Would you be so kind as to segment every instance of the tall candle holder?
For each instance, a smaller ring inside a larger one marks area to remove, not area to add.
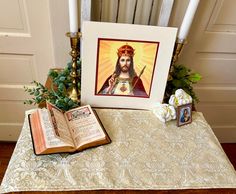
[[[167,82],[167,84],[164,97],[163,101],[166,103],[168,103],[168,100],[172,93],[172,89],[171,84],[170,84],[173,79],[172,75],[173,75],[174,70],[174,66],[180,55],[182,50],[183,50],[184,44],[186,44],[186,41],[184,40],[177,39],[174,47],[172,58],[169,71]]]
[[[174,68],[173,65],[175,64],[179,57],[182,51],[184,46],[187,42],[188,41],[184,40],[177,39],[175,44],[173,53],[171,63],[169,74],[168,80],[171,79],[170,74],[171,73],[172,73]]]
[[[175,63],[178,59],[180,55],[184,45],[186,44],[186,41],[184,40],[180,41],[178,38],[175,44],[174,50],[172,58],[172,62],[171,63],[172,65],[175,64]]]
[[[79,42],[81,35],[81,33],[79,32],[72,32],[74,33],[69,32],[65,34],[70,38],[71,50],[70,54],[72,58],[72,70],[70,74],[70,75],[72,79],[72,85],[68,92],[69,93],[69,97],[74,101],[80,102],[79,95],[80,97],[80,94],[78,90],[78,77],[79,79],[78,72],[78,66],[77,62],[79,55]]]

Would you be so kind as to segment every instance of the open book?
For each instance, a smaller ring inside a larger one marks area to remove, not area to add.
[[[29,115],[29,120],[35,154],[37,155],[46,154],[66,152],[74,152],[83,150],[87,148],[109,143],[112,142],[111,141],[102,124],[96,114],[89,105],[84,106],[72,109],[64,113],[61,110],[49,103],[47,103],[47,109],[38,109],[33,113]]]

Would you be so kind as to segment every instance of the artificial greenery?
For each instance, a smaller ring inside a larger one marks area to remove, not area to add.
[[[37,81],[33,81],[32,83],[35,87],[31,88],[27,87],[24,87],[25,91],[29,93],[29,94],[33,96],[33,98],[24,101],[24,104],[42,104],[46,102],[47,101],[55,105],[60,109],[66,111],[79,105],[79,103],[74,101],[68,97],[68,91],[71,87],[72,86],[72,82],[70,74],[72,69],[72,65],[70,61],[67,65],[62,71],[54,70],[50,70],[49,72],[49,76],[52,80],[52,83],[51,88],[47,88],[43,85]],[[78,85],[78,91],[80,91],[80,86],[81,64],[80,60],[77,62],[78,66],[78,74],[79,78]]]
[[[174,68],[170,72],[169,74],[170,78],[168,79],[165,94],[165,99],[169,99],[169,97],[173,94],[174,94],[177,89],[181,88],[192,97],[194,102],[199,102],[199,100],[193,89],[193,87],[192,85],[197,83],[202,78],[200,74],[198,73],[193,73],[192,70],[191,70],[183,65],[173,65],[172,68]]]

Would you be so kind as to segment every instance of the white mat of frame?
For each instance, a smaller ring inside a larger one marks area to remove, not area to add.
[[[217,139],[201,113],[193,113],[193,120],[192,124],[177,128],[175,120],[166,124],[161,123],[150,111],[103,109],[98,109],[97,112],[108,133],[112,140],[111,144],[91,149],[78,153],[70,155],[66,154],[60,154],[41,156],[35,156],[33,152],[31,138],[27,120],[25,120],[24,126],[5,175],[1,185],[0,192],[23,191],[54,191],[77,190],[114,189],[137,189],[141,190],[150,189],[183,189],[214,188],[236,188],[236,174],[232,165],[223,151]]]

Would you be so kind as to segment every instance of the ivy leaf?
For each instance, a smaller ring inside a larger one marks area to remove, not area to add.
[[[81,88],[81,85],[79,81],[77,85],[78,86],[78,90],[82,89]]]
[[[65,103],[67,103],[71,100],[67,97],[65,97],[64,100]]]
[[[65,89],[66,89],[64,84],[62,83],[60,83],[58,87],[59,91],[63,92]]]
[[[178,80],[179,79],[185,77],[188,73],[187,69],[181,69],[176,76]]]
[[[181,82],[182,84],[181,80],[178,80],[176,79],[172,81],[173,85],[177,88],[180,88],[181,86]]]
[[[68,63],[67,64],[69,71],[72,67],[72,62],[70,62]]]
[[[37,103],[40,103],[42,99],[40,96],[37,96],[35,99],[36,104]]]
[[[34,96],[38,96],[40,94],[38,90],[37,89],[34,93]]]
[[[189,80],[194,83],[199,82],[197,81],[201,80],[202,76],[200,74],[196,73],[193,73],[189,75]]]
[[[67,76],[70,72],[68,68],[68,66],[64,71]]]
[[[58,75],[57,71],[51,70],[50,70],[48,75],[53,78],[57,77]]]
[[[73,106],[74,104],[73,100],[70,100],[68,103],[69,106]]]
[[[64,82],[66,78],[66,77],[63,76],[58,79],[63,82]]]

